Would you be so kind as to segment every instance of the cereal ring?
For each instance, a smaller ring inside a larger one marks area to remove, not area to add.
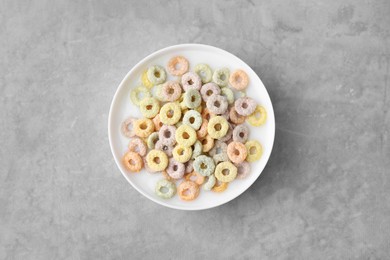
[[[205,180],[205,177],[198,173],[194,171],[190,173],[185,175],[185,180],[194,182],[199,185],[203,184]]]
[[[184,91],[188,91],[190,89],[200,90],[202,84],[201,79],[196,73],[192,72],[188,72],[182,76],[181,81]]]
[[[241,143],[245,143],[248,139],[249,133],[249,129],[247,125],[241,124],[242,125],[238,125],[234,128],[232,136],[233,136],[233,141],[239,142]]]
[[[173,150],[172,153],[174,159],[179,162],[184,163],[190,160],[192,155],[192,151],[191,147],[185,147],[180,145],[176,145]]]
[[[256,103],[252,98],[248,97],[242,97],[236,100],[234,105],[236,112],[240,115],[244,116],[248,116],[254,112],[256,108]]]
[[[164,83],[166,79],[166,73],[163,67],[156,65],[157,66],[152,66],[148,68],[147,73],[147,77],[150,82],[154,85],[156,85]]]
[[[164,199],[168,199],[173,197],[176,193],[176,187],[174,183],[169,181],[165,179],[162,179],[156,183],[155,191],[156,195]]]
[[[200,91],[203,101],[207,102],[208,99],[213,95],[220,95],[221,93],[221,89],[217,84],[213,83],[208,83],[202,86]]]
[[[205,155],[201,155],[197,157],[196,157],[194,161],[193,165],[195,172],[196,172],[204,176],[209,176],[214,173],[215,167],[215,166],[214,162],[212,158]]]
[[[211,150],[214,145],[214,140],[210,135],[206,135],[202,140],[201,138],[202,147],[203,149],[202,150],[203,152],[207,152]]]
[[[207,134],[207,130],[208,120],[204,119],[202,120],[202,124],[200,128],[197,132],[197,138],[199,139],[204,138]]]
[[[193,170],[193,161],[191,160],[185,163],[185,173],[191,173]]]
[[[137,153],[141,156],[145,156],[147,151],[147,147],[145,143],[142,139],[138,138],[134,138],[129,142],[128,147],[129,151],[131,151]]]
[[[171,158],[170,157],[168,166],[166,170],[166,171],[169,176],[175,179],[179,179],[183,177],[185,172],[185,165],[182,163],[176,161],[175,159]]]
[[[244,161],[243,162],[239,164],[235,164],[235,165],[237,168],[237,174],[236,178],[238,179],[242,179],[249,175],[250,171],[250,164],[248,162]]]
[[[135,118],[129,117],[123,122],[121,128],[123,135],[129,138],[134,137],[136,135],[134,129],[134,123],[136,120]]]
[[[249,81],[248,75],[242,70],[235,70],[230,76],[229,81],[233,88],[237,89],[238,90],[243,90],[247,88]]]
[[[213,148],[209,151],[209,155],[212,156],[213,159],[216,164],[220,162],[221,162],[229,160],[227,153],[227,144],[218,140],[215,144]]]
[[[218,139],[226,135],[227,132],[229,128],[229,125],[226,119],[221,116],[216,116],[212,118],[211,118],[208,124],[207,130],[209,135],[213,138],[216,139]]]
[[[141,81],[144,86],[150,89],[151,87],[152,89],[153,85],[149,80],[147,76],[147,72],[149,71],[145,70],[142,75],[141,77]]]
[[[163,125],[163,124],[160,119],[160,115],[158,113],[152,120],[155,126],[155,130],[158,130],[156,131],[160,130],[160,129]]]
[[[198,108],[201,103],[202,100],[199,91],[195,89],[190,89],[184,93],[184,100],[183,100],[186,107],[193,109]]]
[[[226,97],[227,101],[229,105],[233,104],[235,100],[233,91],[230,88],[226,87],[227,88],[222,88],[221,91],[221,95],[225,97]]]
[[[198,197],[199,193],[199,185],[191,181],[185,181],[181,183],[178,188],[178,194],[181,199],[186,201],[190,201],[195,199]]]
[[[237,174],[237,168],[230,162],[220,162],[216,167],[215,172],[215,176],[219,181],[227,183],[232,181],[236,178]]]
[[[140,103],[140,110],[143,116],[147,118],[152,118],[156,116],[159,112],[160,108],[160,105],[157,99],[156,99],[152,97],[148,98],[144,98]]]
[[[187,72],[189,68],[189,63],[187,59],[182,56],[177,56],[172,58],[168,61],[167,68],[168,71],[171,75],[176,76],[180,76]]]
[[[139,119],[134,122],[134,130],[136,135],[143,138],[148,137],[154,130],[154,125],[152,121],[152,120],[145,118],[143,119]]]
[[[253,140],[246,142],[245,145],[247,152],[247,154],[246,161],[251,162],[253,162],[260,159],[262,155],[263,151],[261,144],[257,141],[256,140]]]
[[[161,96],[162,101],[168,102],[167,101],[171,102],[175,101],[179,99],[182,93],[182,91],[181,87],[179,83],[174,81],[167,81],[162,85],[160,94]]]
[[[150,150],[146,157],[146,160],[149,167],[151,169],[154,171],[160,171],[165,170],[168,165],[168,156],[162,151],[155,149],[151,150]]]
[[[226,68],[223,68],[215,70],[212,79],[213,77],[213,82],[220,86],[220,87],[224,87],[227,86],[229,79],[229,74],[230,74],[228,69]]]
[[[123,164],[125,168],[131,172],[138,172],[142,169],[143,165],[143,161],[140,155],[137,153],[130,151],[123,156],[122,161]]]
[[[173,125],[177,123],[180,120],[181,116],[181,110],[179,104],[175,102],[171,102],[163,105],[160,111],[159,116],[160,114],[160,119],[163,124],[169,125]]]
[[[202,144],[198,139],[193,146],[192,151],[192,156],[191,158],[193,159],[199,156],[200,155],[201,155],[203,149]]]
[[[214,95],[210,97],[209,97],[206,103],[207,107],[209,111],[215,114],[222,114],[226,111],[228,107],[228,103],[226,97],[219,95]]]
[[[210,118],[215,116],[215,114],[211,112],[206,108],[204,108],[202,112],[202,114],[201,114],[203,119],[210,120]]]
[[[233,142],[230,143],[227,148],[227,153],[229,158],[233,163],[237,164],[241,163],[246,159],[247,155],[247,151],[246,146],[242,143],[233,141]]]
[[[185,124],[191,126],[194,130],[198,130],[201,126],[202,124],[202,120],[201,115],[198,111],[194,110],[189,110],[189,111],[185,113],[182,120],[183,124]]]
[[[264,124],[267,118],[267,113],[264,107],[257,105],[255,110],[248,118],[248,123],[252,125],[253,126],[259,126]]]
[[[221,192],[225,191],[228,187],[228,183],[224,182],[221,182],[217,180],[213,188],[212,189],[213,192]]]
[[[183,124],[176,130],[175,136],[177,143],[185,147],[189,147],[193,145],[196,141],[197,140],[197,136],[195,130],[191,127],[187,125]]]
[[[146,87],[142,86],[139,86],[131,90],[130,95],[131,101],[137,106],[139,106],[140,102],[144,99],[146,98],[150,98],[152,96],[148,89]]]
[[[246,117],[239,114],[237,112],[234,106],[232,106],[230,110],[229,117],[231,122],[235,124],[241,124],[245,122]]]
[[[163,143],[161,140],[158,140],[155,145],[155,148],[154,149],[160,150],[166,153],[168,157],[172,156],[173,149],[173,145]]]
[[[207,83],[211,81],[212,77],[212,72],[209,66],[205,64],[199,64],[195,66],[194,71],[194,72],[198,74],[202,81],[202,83]]]
[[[174,145],[176,143],[175,136],[176,128],[175,126],[163,125],[159,131],[159,141],[160,139],[162,143],[170,145]]]
[[[159,137],[158,132],[153,132],[153,133],[149,135],[147,142],[147,145],[149,149],[154,149],[157,141],[159,140]]]
[[[213,188],[216,182],[216,178],[215,178],[214,174],[211,175],[206,177],[207,179],[203,185],[203,189],[209,191]]]
[[[227,141],[231,140],[233,131],[233,127],[232,125],[228,123],[229,127],[228,131],[227,131],[226,135],[221,138],[219,138],[219,141],[224,142],[229,142]]]

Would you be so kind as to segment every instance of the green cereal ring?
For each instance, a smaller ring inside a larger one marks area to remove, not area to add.
[[[159,112],[160,108],[160,105],[158,100],[152,97],[151,97],[143,99],[140,103],[140,110],[143,116],[147,118],[152,118],[156,116]]]
[[[221,88],[221,95],[226,97],[227,101],[229,105],[233,104],[235,100],[233,91],[230,88],[226,87],[225,88]]]
[[[222,162],[217,165],[215,169],[215,176],[219,181],[224,182],[230,182],[232,181],[236,178],[237,174],[237,168],[231,162],[225,161],[227,162]]]
[[[198,139],[193,146],[192,155],[192,159],[194,159],[200,155],[201,155],[203,148],[202,144]]]
[[[189,147],[193,145],[197,140],[197,138],[196,131],[191,127],[187,125],[183,124],[178,128],[177,129],[175,133],[175,137],[178,144],[183,146],[185,147]]]
[[[154,85],[156,85],[164,83],[166,79],[166,73],[163,67],[156,65],[157,66],[152,66],[148,68],[147,73],[147,77],[150,82]]]
[[[202,124],[202,119],[201,115],[198,111],[194,110],[189,110],[184,114],[182,122],[187,125],[191,126],[194,130],[198,130]]]
[[[198,90],[194,89],[190,89],[186,91],[184,95],[184,102],[186,106],[187,107],[193,109],[198,108],[201,103],[202,99],[200,94]]]
[[[203,185],[203,189],[209,191],[213,188],[216,182],[216,178],[215,178],[214,174],[211,175],[206,177],[207,179]]]
[[[228,69],[226,68],[223,68],[215,70],[212,78],[214,83],[215,83],[221,87],[224,87],[228,85],[229,78],[230,74]]]
[[[203,83],[207,83],[211,81],[212,77],[212,72],[210,67],[206,64],[199,64],[195,66],[194,70],[198,75],[201,79]]]
[[[164,199],[168,199],[173,197],[176,193],[176,187],[174,183],[169,181],[165,179],[162,179],[156,183],[155,191],[156,195]]]
[[[150,135],[149,136],[147,141],[147,145],[149,149],[154,149],[155,147],[156,142],[159,140],[159,136],[158,132],[154,132]]]
[[[176,145],[172,152],[173,158],[177,161],[183,163],[188,162],[191,158],[192,154],[192,150],[191,147],[185,147],[181,145]]]
[[[257,141],[256,140],[252,140],[245,143],[245,146],[247,150],[247,154],[246,161],[251,162],[253,162],[258,160],[261,158],[263,151],[261,144]]]
[[[164,124],[169,125],[173,125],[177,123],[181,118],[181,110],[179,104],[175,102],[171,102],[163,105],[161,109],[159,114],[160,118],[160,121]]]
[[[147,165],[148,163],[149,168],[156,172],[161,171],[166,169],[168,165],[168,157],[164,152],[159,150],[154,149],[150,151],[149,152],[146,157]]]
[[[225,136],[229,128],[229,125],[227,121],[224,117],[220,116],[214,116],[216,117],[212,117],[209,122],[207,128],[208,133],[212,138],[217,139],[221,138],[221,137]]]
[[[143,86],[139,86],[131,90],[130,97],[132,102],[137,106],[139,106],[140,103],[143,99],[148,98],[152,96],[148,89],[149,88],[147,88]]]
[[[215,164],[213,159],[212,158],[205,155],[201,155],[197,157],[196,157],[193,163],[194,170],[203,176],[209,176],[213,174],[215,169]]]

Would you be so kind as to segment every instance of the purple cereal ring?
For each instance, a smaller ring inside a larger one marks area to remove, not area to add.
[[[159,140],[160,140],[165,144],[174,145],[176,142],[175,136],[176,128],[175,126],[164,125],[160,128],[159,133]]]
[[[136,138],[131,139],[128,145],[129,152],[130,151],[135,152],[139,154],[141,156],[145,156],[147,151],[147,147],[144,141],[138,137]]]
[[[182,163],[176,161],[175,159],[171,158],[170,157],[168,166],[166,170],[166,171],[169,176],[175,179],[179,179],[183,177],[185,172],[185,165]]]
[[[236,126],[233,131],[233,140],[238,142],[245,143],[248,139],[249,133],[249,129],[247,125],[241,124]]]
[[[174,81],[168,81],[162,85],[161,90],[161,100],[167,102],[172,102],[177,100],[180,98],[182,91],[182,89],[179,83]]]
[[[213,95],[220,95],[221,91],[220,87],[217,84],[213,83],[207,83],[202,86],[200,91],[203,101],[207,102],[208,99]]]
[[[226,142],[231,139],[233,131],[233,127],[232,124],[229,124],[229,128],[226,134],[226,135],[219,139],[219,141],[224,142]]]
[[[173,147],[174,149],[173,145],[164,143],[160,140],[158,141],[157,141],[155,145],[155,149],[160,150],[166,153],[168,157],[171,157],[172,155]]]
[[[248,161],[243,161],[243,162],[239,164],[235,164],[235,165],[237,168],[237,174],[236,178],[241,179],[245,178],[246,176],[250,174],[250,163],[246,162]]]
[[[198,90],[200,90],[202,82],[201,79],[196,73],[192,72],[187,72],[187,73],[183,75],[181,81],[184,91],[186,91],[192,88]]]
[[[248,97],[242,97],[236,100],[234,105],[236,112],[240,115],[244,116],[248,116],[252,114],[255,110],[257,105],[256,103],[252,98]]]
[[[217,115],[224,114],[228,107],[228,103],[226,97],[219,95],[214,95],[210,97],[209,97],[206,103],[206,105],[209,111]]]

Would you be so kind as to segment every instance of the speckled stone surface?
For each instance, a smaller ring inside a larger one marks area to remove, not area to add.
[[[295,259],[387,259],[390,254],[390,104],[389,72],[390,54],[390,2],[386,0],[306,1],[91,1],[6,1],[0,1],[0,139],[0,259]],[[276,117],[276,137],[274,149],[267,167],[254,185],[245,193],[230,203],[214,209],[196,212],[185,212],[164,208],[144,198],[125,181],[112,159],[107,136],[107,118],[111,100],[120,81],[135,63],[155,50],[178,43],[204,43],[226,49],[244,60],[260,75],[273,100]]]

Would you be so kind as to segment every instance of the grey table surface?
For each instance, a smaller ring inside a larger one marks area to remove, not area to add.
[[[389,127],[390,2],[386,0],[306,1],[107,1],[2,1],[0,5],[0,100],[1,136],[0,181],[0,259],[252,259],[258,256],[264,259],[388,259],[390,254],[390,154]],[[112,158],[107,138],[107,119],[111,100],[119,83],[132,66],[145,56],[161,48],[180,43],[203,43],[219,47],[231,52],[244,60],[259,74],[270,94],[276,114],[276,137],[273,153],[263,173],[251,188],[234,201],[214,209],[195,212],[186,212],[165,208],[148,200],[131,187],[122,176]]]

